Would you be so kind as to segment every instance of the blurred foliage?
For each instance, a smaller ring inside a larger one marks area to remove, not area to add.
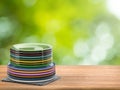
[[[57,64],[74,65],[78,65],[82,64],[85,65],[90,64],[88,65],[108,64],[115,65],[120,64],[120,55],[119,57],[120,49],[119,34],[120,22],[117,18],[107,11],[106,6],[106,0],[1,0],[0,3],[0,64],[7,64],[9,61],[9,50],[12,45],[18,43],[27,43],[32,42],[47,43],[53,45],[54,60]]]

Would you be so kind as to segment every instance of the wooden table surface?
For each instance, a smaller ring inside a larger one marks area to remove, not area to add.
[[[56,66],[57,75],[61,76],[61,79],[58,80],[45,86],[40,86],[30,85],[14,83],[6,82],[1,82],[2,78],[5,78],[6,76],[6,66],[0,66],[0,90],[120,90],[120,66]]]

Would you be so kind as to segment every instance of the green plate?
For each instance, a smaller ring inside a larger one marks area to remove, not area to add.
[[[12,49],[16,50],[17,51],[41,51],[45,50],[52,49],[52,46],[48,44],[34,43],[25,43],[21,44],[17,44],[13,45]]]

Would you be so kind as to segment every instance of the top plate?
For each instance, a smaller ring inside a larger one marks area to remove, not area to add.
[[[13,45],[12,49],[13,49],[17,51],[40,51],[47,50],[52,48],[52,46],[48,44],[34,43],[25,43],[21,44],[17,44]]]

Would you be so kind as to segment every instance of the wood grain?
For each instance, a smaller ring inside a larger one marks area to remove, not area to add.
[[[120,66],[56,66],[57,75],[61,76],[61,79],[58,80],[48,85],[44,86],[38,86],[32,85],[20,84],[16,83],[2,82],[0,81],[0,86],[0,90],[120,90]],[[0,66],[0,80],[6,76],[6,66]]]

